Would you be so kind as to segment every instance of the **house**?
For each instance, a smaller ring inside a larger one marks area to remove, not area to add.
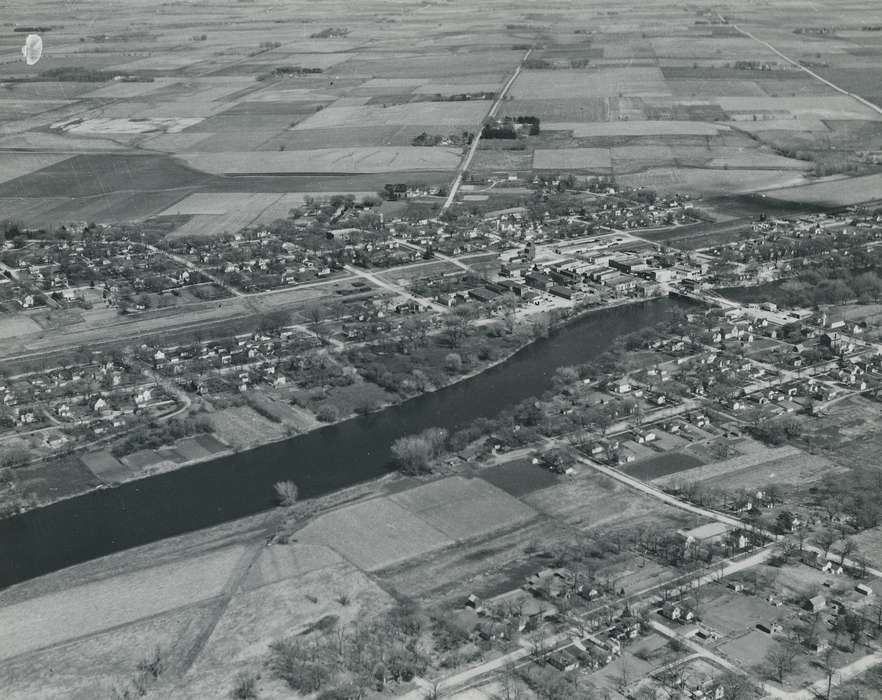
[[[678,603],[669,602],[664,605],[660,612],[661,615],[672,621],[688,621],[694,618],[694,613]]]
[[[805,638],[803,643],[813,654],[820,655],[829,649],[831,645],[829,639],[816,636],[814,639]]]
[[[479,611],[483,611],[483,605],[481,599],[474,594],[470,594],[467,599],[465,604],[467,608],[471,608],[477,612]]]
[[[624,394],[630,392],[632,388],[630,384],[627,380],[623,379],[618,381],[611,384],[609,388],[612,392],[620,394]]]
[[[829,573],[835,575],[841,575],[845,572],[842,566],[833,562],[829,560],[824,562],[820,569],[823,573]]]
[[[816,595],[816,596],[809,598],[806,602],[804,607],[811,612],[818,612],[826,608],[826,600],[824,596],[820,595]]]
[[[578,662],[574,656],[566,653],[563,651],[558,651],[549,655],[546,660],[548,664],[563,672],[574,670],[579,666]]]
[[[107,407],[107,403],[105,399],[100,396],[93,405],[93,409],[96,413],[102,411]]]
[[[577,591],[577,595],[590,602],[600,597],[601,595],[600,591],[596,588],[590,585],[583,585],[578,585]]]
[[[641,444],[648,442],[656,441],[656,435],[654,431],[650,430],[636,430],[635,433],[636,441]]]

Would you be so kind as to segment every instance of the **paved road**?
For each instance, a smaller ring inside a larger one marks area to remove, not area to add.
[[[416,296],[400,286],[387,281],[378,276],[346,264],[345,269],[361,277],[379,287],[398,295],[403,296],[415,302],[421,306],[431,306],[434,310],[445,313],[450,310],[426,298]]]

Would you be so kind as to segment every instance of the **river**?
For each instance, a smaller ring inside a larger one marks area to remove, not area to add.
[[[283,441],[162,474],[88,493],[0,521],[0,583],[2,587],[110,553],[257,513],[274,506],[274,482],[291,479],[299,486],[301,497],[314,497],[386,474],[391,470],[389,447],[396,438],[435,426],[454,430],[482,417],[492,417],[505,408],[548,390],[556,368],[588,361],[605,351],[616,338],[659,322],[684,303],[664,298],[587,314],[518,352],[512,358],[470,379],[369,416],[362,416]]]

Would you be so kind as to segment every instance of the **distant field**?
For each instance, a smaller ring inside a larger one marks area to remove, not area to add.
[[[577,98],[569,96],[563,96],[556,99],[536,99],[528,93],[524,93],[519,96],[515,94],[514,99],[504,102],[500,110],[501,114],[513,116],[524,115],[533,115],[539,117],[542,121],[557,122],[606,122],[609,118],[609,101],[605,97],[591,96]]]
[[[6,182],[62,162],[68,159],[69,155],[57,154],[3,153],[0,159],[0,182]]]
[[[692,191],[716,194],[723,192],[752,192],[773,187],[780,187],[804,182],[803,176],[792,171],[766,170],[712,170],[697,168],[653,168],[643,172],[617,177],[621,183],[630,186],[654,188],[661,191]]]
[[[768,97],[718,97],[713,100],[728,113],[741,113],[747,115],[778,112],[783,112],[801,116],[807,115],[822,119],[860,119],[877,121],[881,118],[879,114],[849,97],[839,94],[826,96]]]
[[[655,95],[670,96],[670,91],[666,85],[662,72],[657,67],[609,67],[592,71],[573,71],[559,70],[550,75],[547,71],[523,70],[511,89],[511,95],[516,99],[562,99],[608,97],[622,94],[633,96]]]
[[[612,122],[581,123],[577,122],[548,122],[540,124],[543,131],[571,130],[574,137],[581,138],[620,136],[690,135],[713,136],[728,127],[711,123],[684,121],[640,121],[623,120]]]
[[[94,195],[103,195],[110,191],[125,190],[140,192],[152,190],[166,190],[203,183],[207,175],[182,166],[175,160],[164,155],[92,154],[83,154],[70,157],[57,157],[55,162],[36,172],[22,173],[19,177],[0,183],[0,197],[17,196],[36,197],[49,196],[84,197]],[[7,154],[1,159],[5,163]]]
[[[832,207],[843,206],[882,199],[882,174],[874,174],[865,176],[839,179],[783,189],[766,190],[765,194],[771,198],[780,200]]]
[[[467,102],[422,102],[394,105],[385,107],[376,105],[332,106],[315,113],[294,127],[295,130],[310,129],[320,129],[332,127],[353,127],[424,124],[451,127],[470,126],[475,129],[489,109],[488,103],[481,101]]]
[[[189,166],[205,172],[217,174],[231,174],[342,173],[381,173],[401,171],[420,171],[429,170],[452,171],[459,165],[461,154],[460,149],[435,147],[363,147],[359,148],[334,148],[298,151],[266,152],[188,153],[180,156]]]
[[[537,149],[533,155],[533,165],[534,169],[547,170],[559,169],[568,170],[588,170],[609,169],[612,165],[610,150],[605,148],[569,148],[567,149]]]

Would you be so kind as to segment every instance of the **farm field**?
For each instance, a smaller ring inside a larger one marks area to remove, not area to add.
[[[233,546],[191,561],[159,567],[148,576],[137,573],[83,586],[1,608],[0,654],[6,658],[146,617],[209,598],[218,593],[243,551],[242,547]]]
[[[826,207],[840,207],[867,201],[882,199],[882,174],[877,174],[853,178],[839,178],[817,183],[782,189],[766,190],[765,195],[774,199]]]
[[[695,20],[695,11],[659,5],[619,8],[614,14],[554,7],[527,26],[496,17],[511,8],[425,8],[399,22],[382,23],[386,6],[380,1],[346,13],[349,27],[340,37],[312,38],[329,8],[274,8],[272,17],[258,13],[232,25],[201,26],[198,13],[152,18],[152,32],[130,34],[112,12],[66,23],[37,68],[15,67],[0,116],[0,196],[12,217],[44,226],[76,220],[143,220],[161,213],[192,192],[376,192],[389,182],[448,183],[463,154],[459,148],[413,148],[412,141],[423,132],[440,136],[477,131],[491,105],[488,99],[461,97],[498,93],[524,53],[519,47],[541,28],[543,41],[499,108],[500,116],[537,116],[543,121],[540,138],[518,153],[481,149],[472,165],[477,174],[538,169],[613,174],[627,185],[713,196],[762,191],[771,197],[820,205],[853,203],[878,196],[875,174],[846,186],[812,182],[812,164],[845,169],[880,132],[882,114],[831,87],[747,36]],[[811,62],[822,77],[872,102],[882,94],[873,63],[878,44],[868,32],[847,29],[807,42],[793,34],[789,17],[771,9],[736,7],[731,11],[743,26],[793,59]],[[39,72],[69,68],[132,75],[127,80],[47,79]],[[242,225],[246,216],[220,221],[202,213],[182,231],[199,235]],[[449,29],[427,41],[425,25],[432,22]],[[716,140],[735,134],[754,139],[743,146]],[[543,137],[569,134],[574,142],[552,145]],[[591,38],[573,33],[588,20]],[[687,139],[652,143],[627,140],[644,138]],[[243,9],[232,2],[221,4],[235,16]],[[702,151],[692,139],[710,139]],[[247,187],[230,181],[248,175]]]
[[[460,161],[459,149],[407,147],[363,147],[359,148],[338,148],[277,152],[225,152],[206,154],[181,154],[181,158],[190,166],[200,171],[217,174],[261,174],[316,173],[336,174],[385,173],[400,171],[454,170]]]

